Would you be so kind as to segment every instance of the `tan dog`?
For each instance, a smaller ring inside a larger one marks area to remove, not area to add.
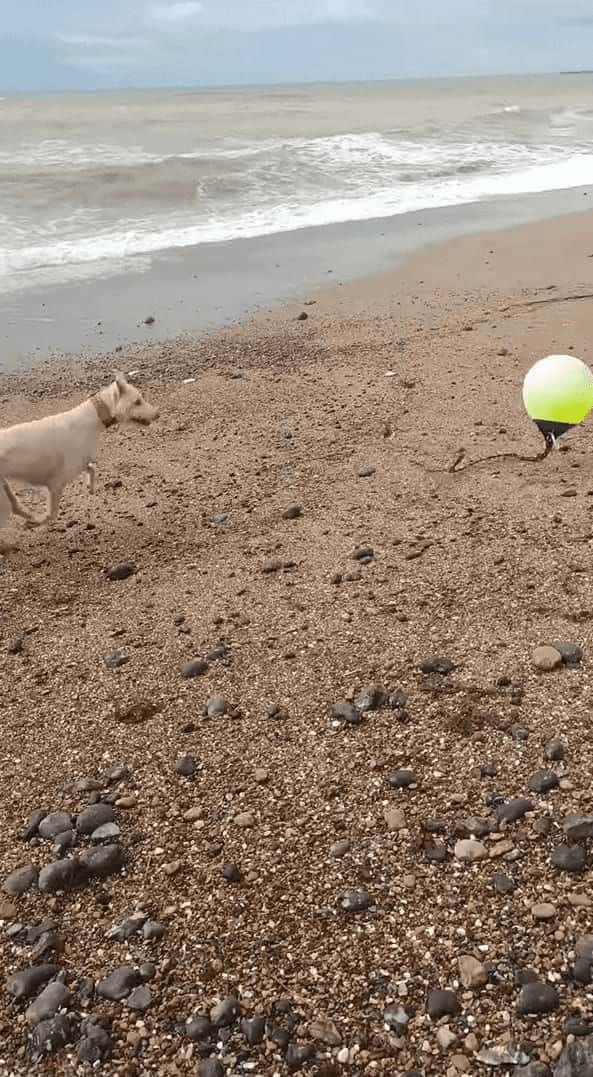
[[[64,487],[81,473],[85,472],[90,493],[94,492],[95,484],[97,436],[100,432],[116,423],[131,422],[148,425],[158,417],[158,411],[144,400],[139,390],[119,374],[113,383],[73,409],[38,420],[19,424],[0,430],[0,530],[6,525],[11,514],[22,516],[30,528],[52,521],[56,516]],[[49,499],[48,511],[38,520],[21,504],[7,482],[11,479],[48,490]],[[0,554],[12,548],[0,540]]]

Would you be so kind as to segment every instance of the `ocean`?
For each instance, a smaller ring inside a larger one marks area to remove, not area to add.
[[[165,90],[41,96],[10,96],[0,99],[0,293],[144,268],[159,251],[271,234],[341,222],[388,217],[412,211],[593,184],[593,75],[368,83],[218,90]]]

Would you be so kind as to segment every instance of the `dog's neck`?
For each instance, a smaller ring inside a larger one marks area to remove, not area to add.
[[[103,395],[100,391],[99,393],[93,395],[90,399],[96,411],[98,420],[102,425],[106,429],[115,424],[117,421]]]

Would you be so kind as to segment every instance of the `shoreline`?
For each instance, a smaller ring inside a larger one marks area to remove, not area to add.
[[[40,361],[70,357],[99,358],[115,351],[130,352],[151,345],[159,346],[181,338],[198,337],[290,304],[308,302],[327,286],[348,285],[402,267],[407,260],[422,250],[438,248],[457,237],[508,230],[525,224],[587,211],[590,192],[586,187],[425,210],[388,217],[160,252],[154,259],[141,256],[136,265],[147,269],[0,294],[0,374],[23,370]],[[155,318],[149,327],[146,318]]]

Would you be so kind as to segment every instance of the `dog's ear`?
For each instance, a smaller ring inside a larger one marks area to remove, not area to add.
[[[127,380],[124,374],[120,372],[115,372],[115,383],[120,393],[123,394],[128,384]]]

